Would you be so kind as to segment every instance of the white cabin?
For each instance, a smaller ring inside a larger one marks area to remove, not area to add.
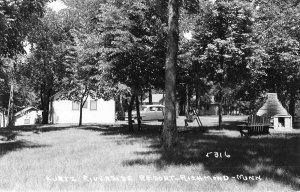
[[[14,115],[15,119],[14,125],[16,126],[29,125],[33,125],[38,123],[39,118],[41,115],[41,111],[37,109],[34,107],[27,107],[22,110],[18,112]]]
[[[103,99],[93,99],[90,97],[88,97],[83,107],[82,112],[82,124],[87,123],[87,124],[91,123],[102,124],[110,124],[115,122],[115,100],[104,101]],[[80,108],[80,104],[76,102],[69,100],[59,100],[59,94],[55,95],[51,97],[49,112],[49,122],[54,124],[69,123],[73,124],[74,123],[79,123]]]

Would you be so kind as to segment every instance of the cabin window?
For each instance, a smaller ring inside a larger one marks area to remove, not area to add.
[[[78,102],[74,102],[73,100],[72,105],[72,110],[79,110],[79,103]]]
[[[80,108],[80,103],[78,102],[74,102],[73,100],[72,105],[72,110],[79,110]],[[82,108],[87,108],[88,106],[87,107],[87,102],[85,102]]]
[[[97,110],[97,101],[95,100],[91,100],[90,103],[90,110]]]
[[[30,124],[30,119],[24,119],[24,124]]]

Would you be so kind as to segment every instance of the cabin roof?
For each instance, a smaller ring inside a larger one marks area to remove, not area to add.
[[[34,107],[30,106],[28,107],[27,107],[21,110],[14,115],[14,116],[18,116],[23,114],[27,111],[32,110],[32,109],[38,111],[38,109]]]
[[[281,102],[279,101],[277,97],[277,93],[268,93],[267,95],[267,99],[266,101],[260,109],[258,110],[257,115],[261,116],[262,115],[267,114],[272,116],[277,115],[289,115],[289,114],[286,109],[282,106]]]

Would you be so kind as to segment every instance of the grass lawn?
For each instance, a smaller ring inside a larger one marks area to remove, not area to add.
[[[41,127],[41,134],[36,134],[31,131],[21,131],[13,142],[0,141],[0,190],[11,191],[282,191],[289,191],[300,190],[300,133],[274,133],[270,135],[247,138],[241,138],[238,132],[233,130],[216,130],[183,132],[179,134],[179,145],[172,151],[162,151],[160,144],[160,136],[157,125],[144,125],[144,130],[139,133],[129,133],[124,125],[101,126],[97,125],[85,125],[81,127],[71,126],[60,127],[56,126]],[[214,153],[209,152],[219,152],[217,159]]]

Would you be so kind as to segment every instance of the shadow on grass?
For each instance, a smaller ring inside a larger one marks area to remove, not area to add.
[[[71,124],[61,125],[57,125],[50,124],[46,125],[28,125],[16,126],[4,128],[0,129],[0,134],[4,132],[16,132],[14,131],[23,132],[36,132],[36,131],[40,132],[44,132],[59,131],[67,129],[74,128],[78,127],[78,125]]]
[[[75,126],[65,126],[61,127],[55,126],[49,126],[49,125],[44,127],[42,126],[31,125],[27,125],[25,126],[18,126],[3,128],[0,129],[0,158],[6,154],[10,152],[20,150],[26,148],[35,148],[48,147],[48,145],[42,145],[34,143],[29,141],[23,140],[17,140],[18,136],[23,136],[23,133],[28,132],[33,132],[37,133],[53,131],[58,131],[71,128]]]
[[[286,185],[290,186],[296,190],[300,190],[300,134],[277,134],[261,136],[256,136],[249,138],[240,137],[238,132],[232,136],[223,133],[236,133],[230,129],[221,131],[211,130],[213,131],[207,131],[208,128],[201,129],[195,128],[187,132],[178,133],[178,144],[174,149],[169,151],[163,150],[160,144],[160,138],[159,125],[143,125],[143,131],[131,133],[126,125],[117,127],[109,126],[88,126],[81,129],[97,131],[102,135],[106,136],[123,135],[122,139],[112,139],[120,145],[131,145],[137,142],[143,142],[147,141],[150,145],[148,146],[149,150],[145,152],[133,152],[140,157],[133,160],[123,160],[123,166],[147,165],[151,164],[155,165],[158,170],[164,169],[171,165],[173,166],[188,165],[201,165],[213,175],[220,173],[229,177],[236,177],[237,175],[250,176],[261,176],[262,179],[266,179]],[[251,181],[242,179],[238,181],[251,185],[255,185],[258,181]],[[150,161],[147,155],[158,154],[160,158]],[[222,158],[216,158],[213,152],[218,152],[222,153]],[[225,152],[231,156],[227,159],[224,155]],[[210,152],[209,158],[205,155]],[[225,123],[230,127],[230,122]],[[209,127],[214,129],[216,127]]]
[[[35,144],[35,143],[23,140],[20,140],[16,141],[6,142],[0,143],[0,158],[6,154],[13,151],[17,151],[26,148],[37,148],[48,147],[48,145],[43,145]]]
[[[225,121],[227,122],[223,122],[222,125],[223,129],[228,130],[238,130],[238,125],[244,124],[243,123],[236,121]],[[219,126],[217,125],[215,126],[210,126],[208,127],[209,126],[205,127],[211,129],[219,130]]]

